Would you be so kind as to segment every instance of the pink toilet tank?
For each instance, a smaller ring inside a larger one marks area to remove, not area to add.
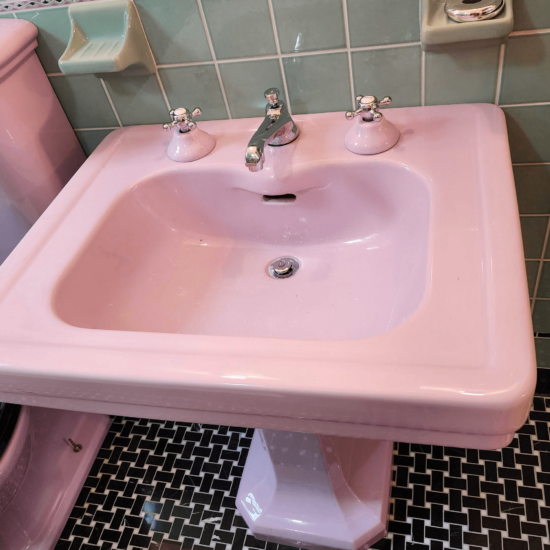
[[[12,19],[0,19],[0,264],[4,260],[84,161],[85,156],[43,69],[34,51],[37,45],[37,28],[28,21]]]

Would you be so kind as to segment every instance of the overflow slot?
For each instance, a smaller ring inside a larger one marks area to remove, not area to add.
[[[277,204],[288,203],[293,203],[296,199],[296,195],[292,194],[284,194],[280,195],[262,195],[262,202]]]

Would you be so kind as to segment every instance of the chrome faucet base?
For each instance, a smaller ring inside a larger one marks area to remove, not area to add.
[[[283,126],[274,136],[272,140],[268,142],[268,145],[274,147],[278,147],[286,145],[291,143],[296,140],[299,135],[299,129],[297,125],[291,121]]]
[[[247,147],[245,155],[245,164],[251,172],[257,172],[262,170],[265,158],[264,152],[264,148],[266,144],[276,147],[283,146],[293,142],[299,136],[299,129],[292,119],[284,103],[278,99],[279,90],[275,88],[270,88],[264,93],[265,97],[268,101],[265,111],[265,117],[260,126],[251,139]]]

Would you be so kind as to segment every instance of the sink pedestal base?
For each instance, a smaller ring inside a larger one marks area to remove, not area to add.
[[[256,430],[237,496],[237,507],[256,538],[304,548],[333,548],[355,550],[371,545],[386,534],[386,528],[390,487],[393,446],[391,442],[269,430]]]

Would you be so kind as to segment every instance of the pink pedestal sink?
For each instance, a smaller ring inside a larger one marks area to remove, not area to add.
[[[389,463],[391,440],[491,449],[506,445],[526,418],[535,383],[535,358],[520,227],[504,118],[500,109],[489,104],[385,110],[384,114],[402,135],[395,147],[375,157],[348,152],[343,141],[349,126],[342,113],[296,116],[301,136],[289,146],[267,149],[264,171],[250,174],[244,166],[244,151],[259,119],[201,122],[201,128],[213,136],[217,144],[208,156],[191,163],[173,163],[166,153],[171,138],[158,127],[124,128],[111,134],[79,171],[0,269],[0,400],[34,404],[76,410],[258,427],[263,429],[369,439],[359,456],[346,451],[337,462],[340,473],[332,471],[322,438],[310,437],[304,448],[324,450],[322,483],[332,490],[331,503],[342,503],[337,493],[343,482],[357,497],[363,488],[353,482],[345,463],[376,478],[378,467],[369,470],[368,449],[382,449],[377,465]],[[247,467],[240,495],[245,503],[257,469],[280,472],[272,454],[263,454],[255,442],[256,456]],[[373,521],[362,525],[362,534],[337,544],[348,549],[383,533],[383,500],[378,499]],[[297,258],[301,267],[291,278],[275,279],[268,274],[269,263],[280,256]],[[313,546],[333,545],[335,538],[316,539],[303,529],[296,541]],[[280,540],[290,539],[276,520],[271,534]],[[389,485],[389,474],[378,488],[381,495]],[[353,440],[346,439],[340,448],[353,449]],[[263,519],[256,532],[267,536]],[[270,507],[254,498],[261,509]]]

